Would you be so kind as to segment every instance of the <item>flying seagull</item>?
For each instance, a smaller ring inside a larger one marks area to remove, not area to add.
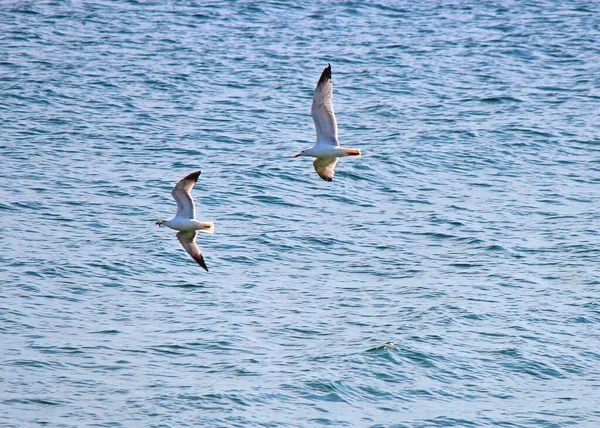
[[[311,113],[315,125],[317,136],[317,142],[310,148],[306,149],[295,155],[295,157],[304,156],[316,157],[316,159],[313,163],[315,170],[320,177],[327,181],[332,181],[335,172],[334,169],[340,157],[353,156],[361,156],[361,149],[353,148],[345,148],[340,146],[338,139],[337,121],[336,120],[332,101],[333,93],[333,83],[331,79],[331,67],[329,63],[323,71],[320,77],[315,90],[312,104]]]
[[[201,252],[196,243],[197,230],[213,234],[214,232],[214,222],[200,222],[195,219],[195,206],[190,192],[196,183],[201,172],[197,171],[188,175],[179,181],[173,189],[171,193],[177,204],[177,211],[175,216],[170,220],[157,221],[155,224],[159,227],[163,225],[175,230],[180,231],[175,235],[189,255],[204,269],[208,271]]]

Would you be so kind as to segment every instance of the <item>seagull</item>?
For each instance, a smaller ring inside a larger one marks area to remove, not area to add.
[[[214,234],[214,222],[200,222],[195,219],[195,206],[190,192],[196,183],[201,172],[197,171],[188,175],[179,181],[173,189],[171,193],[177,204],[177,211],[175,216],[170,220],[157,221],[155,224],[159,226],[165,226],[179,231],[176,236],[186,251],[203,269],[208,270],[203,258],[202,254],[195,241],[198,231]]]
[[[316,157],[316,159],[313,163],[315,170],[320,177],[328,182],[332,181],[335,172],[334,169],[340,157],[353,156],[361,156],[361,149],[339,147],[337,123],[335,116],[332,100],[333,94],[333,83],[331,79],[331,65],[327,64],[320,77],[315,90],[312,103],[311,114],[315,125],[317,136],[317,142],[310,148],[306,149],[295,155],[295,157],[304,156]]]

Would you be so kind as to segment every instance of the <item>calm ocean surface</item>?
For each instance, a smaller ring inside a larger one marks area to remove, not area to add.
[[[5,1],[0,4],[0,426],[122,427],[163,426],[533,427],[600,426],[600,5],[594,1],[313,2],[297,5],[284,2],[74,1]],[[364,157],[340,160],[333,183],[323,182],[312,169],[312,160],[292,157],[316,138],[309,110],[316,80],[327,63],[332,64],[340,139],[344,146],[361,148]],[[153,225],[176,212],[169,190],[183,176],[199,168],[203,172],[194,191],[199,219],[215,221],[217,233],[197,238],[211,272],[205,272],[183,251],[173,231]]]

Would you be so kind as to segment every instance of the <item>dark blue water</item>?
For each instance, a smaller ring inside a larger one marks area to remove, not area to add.
[[[392,426],[555,427],[600,425],[600,6],[594,1],[313,2],[300,5],[283,2],[103,1],[4,1],[0,6],[0,413],[1,426]],[[346,146],[362,148],[363,157],[340,160],[332,184],[319,179],[309,160],[292,157],[315,140],[310,108],[313,88],[325,64],[332,63],[340,141]],[[169,190],[183,176],[199,168],[203,172],[194,191],[199,219],[216,222],[216,234],[198,237],[210,272],[206,273],[186,255],[171,231],[153,224],[175,213]]]

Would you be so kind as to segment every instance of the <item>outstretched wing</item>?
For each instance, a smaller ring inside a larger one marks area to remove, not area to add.
[[[333,83],[331,79],[331,67],[329,63],[323,71],[320,77],[314,93],[311,114],[315,125],[317,136],[317,143],[327,144],[335,146],[339,146],[337,124],[332,100],[333,94]]]
[[[195,241],[197,235],[197,231],[181,231],[176,234],[177,239],[179,240],[183,247],[190,256],[204,269],[208,272],[208,269],[205,263],[201,252]]]
[[[335,173],[334,169],[339,159],[340,158],[334,157],[328,157],[326,158],[318,158],[313,162],[314,168],[318,175],[323,179],[327,181],[332,181]]]
[[[173,189],[171,193],[177,204],[177,211],[176,216],[185,218],[194,219],[195,217],[195,209],[194,202],[191,195],[191,191],[194,186],[195,185],[200,174],[200,171],[196,171],[181,179]]]

